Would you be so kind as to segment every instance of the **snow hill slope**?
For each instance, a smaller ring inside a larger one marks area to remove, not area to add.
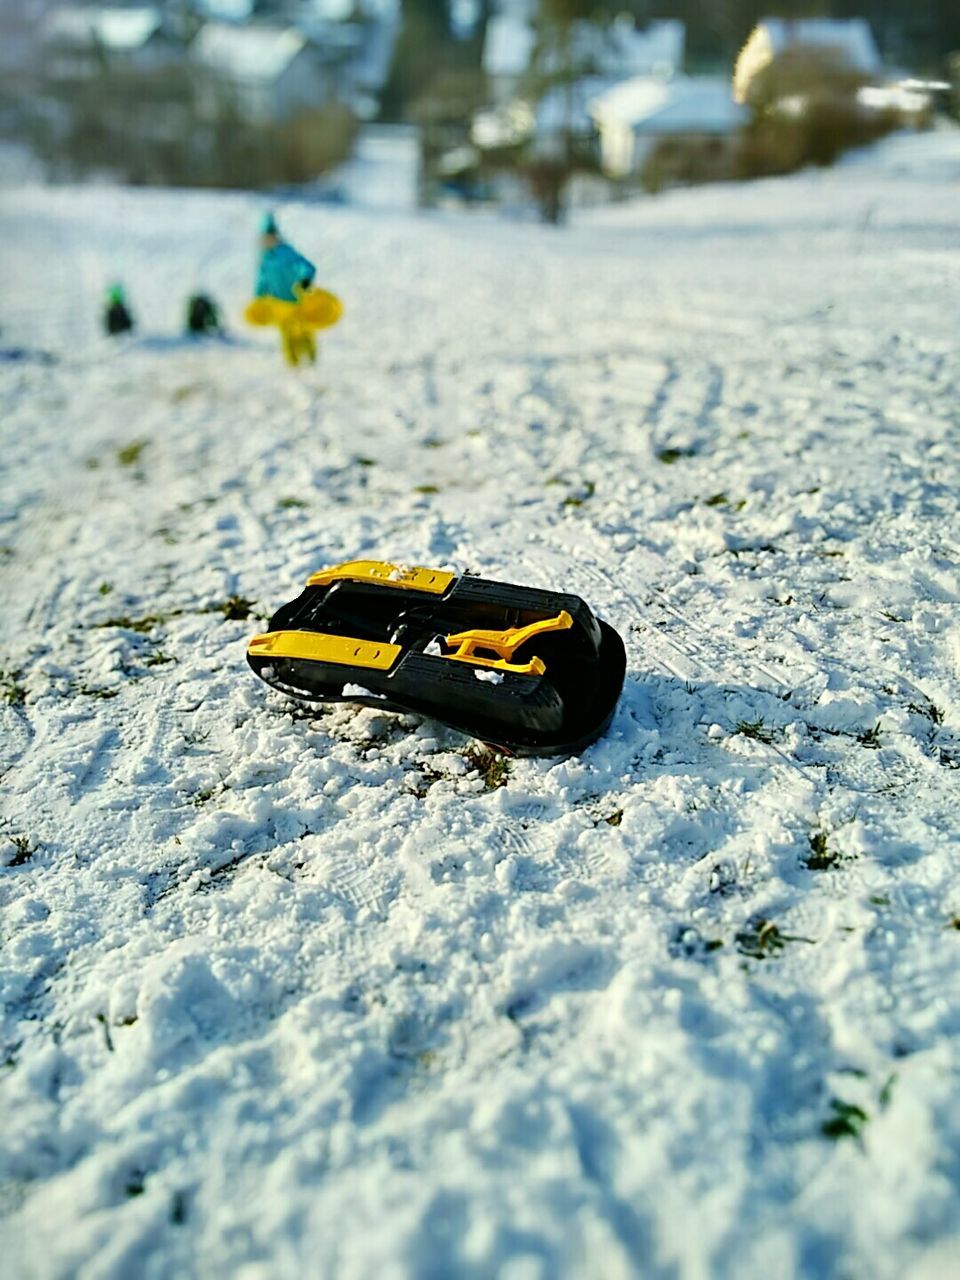
[[[594,215],[563,232],[484,219],[419,219],[289,205],[280,221],[347,305],[315,371],[288,373],[268,333],[242,331],[259,201],[240,196],[27,188],[1,193],[2,692],[0,1238],[7,1276],[93,1280],[209,1276],[548,1280],[567,1278],[929,1277],[950,1275],[960,1249],[960,845],[956,823],[960,754],[960,360],[960,141],[956,132],[901,139],[840,169],[745,187],[688,191]],[[314,714],[267,690],[245,668],[245,638],[318,567],[356,556],[443,565],[580,593],[626,637],[629,675],[610,733],[578,759],[492,764],[438,725],[346,708]],[[203,286],[236,318],[232,342],[192,345],[177,338],[185,293]],[[96,332],[101,287],[125,280],[141,327],[130,341],[109,342]]]

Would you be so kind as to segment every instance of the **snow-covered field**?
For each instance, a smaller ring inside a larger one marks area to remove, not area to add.
[[[477,1280],[945,1277],[960,1274],[960,609],[960,134],[901,138],[834,171],[741,187],[682,192],[584,217],[570,229],[288,205],[280,221],[348,309],[315,371],[287,372],[270,335],[241,329],[261,201],[242,196],[22,188],[0,194],[2,543],[2,955],[0,1242],[4,1276],[90,1280],[185,1277]],[[353,557],[397,559],[580,592],[627,640],[628,682],[609,734],[579,758],[480,771],[468,742],[435,725],[347,707],[314,714],[265,689],[245,667],[245,639],[319,567]],[[177,337],[186,292],[208,288],[233,318],[232,342],[193,346]],[[100,292],[115,276],[127,282],[139,336],[112,344],[97,333]]]

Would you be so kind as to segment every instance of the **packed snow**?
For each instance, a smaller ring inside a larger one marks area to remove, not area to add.
[[[837,169],[757,184],[678,192],[579,217],[570,228],[287,203],[280,224],[346,306],[314,369],[287,371],[272,334],[242,329],[263,202],[250,196],[26,187],[0,193],[3,615],[0,700],[2,969],[0,1244],[5,1276],[93,1280],[211,1276],[370,1280],[862,1277],[918,1280],[955,1274],[960,1243],[960,840],[960,516],[960,134],[894,138]],[[500,761],[440,725],[367,708],[309,709],[267,688],[245,666],[245,640],[319,568],[355,557],[457,569],[580,594],[625,637],[629,672],[612,728],[577,759]],[[186,293],[209,291],[232,321],[227,341],[180,338]],[[128,340],[99,335],[99,299],[114,278],[124,281],[139,327]]]

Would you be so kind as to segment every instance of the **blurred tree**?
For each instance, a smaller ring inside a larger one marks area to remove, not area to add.
[[[833,0],[833,15],[839,17],[863,17],[870,22],[879,45],[886,58],[893,63],[902,63],[920,70],[943,70],[948,54],[960,48],[960,5],[954,0],[880,0]]]
[[[534,137],[531,154],[527,158],[525,170],[531,191],[545,221],[558,225],[564,218],[567,185],[574,172],[588,163],[578,144],[575,87],[578,81],[600,70],[598,54],[601,40],[582,40],[583,28],[592,23],[601,31],[616,16],[624,11],[623,0],[540,0],[536,21],[536,42],[525,88],[527,95],[542,103],[548,94],[551,98],[550,123],[542,126]]]
[[[567,27],[574,22],[596,20],[611,10],[622,9],[621,5],[611,5],[602,0],[541,0],[539,8],[540,18],[543,23],[562,28]]]
[[[409,114],[411,105],[429,92],[430,86],[438,72],[445,67],[449,67],[455,44],[451,24],[448,0],[403,0],[400,32],[395,46],[390,74],[381,99],[381,117],[387,120],[405,119]]]

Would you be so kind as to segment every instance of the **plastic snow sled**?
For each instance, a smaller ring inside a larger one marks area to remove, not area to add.
[[[303,329],[317,330],[330,327],[338,322],[343,312],[343,305],[338,297],[322,289],[312,288],[304,291],[296,301],[287,301],[267,296],[254,298],[247,306],[244,314],[247,322],[256,326],[273,326],[284,328],[293,324]]]
[[[557,755],[577,752],[599,737],[611,720],[625,677],[625,650],[618,633],[594,615],[581,597],[420,567],[410,568],[374,561],[354,561],[313,573],[300,597],[280,608],[270,621],[270,630],[250,640],[247,656],[252,670],[272,687],[297,698],[320,702],[343,701],[431,717],[510,754]]]

